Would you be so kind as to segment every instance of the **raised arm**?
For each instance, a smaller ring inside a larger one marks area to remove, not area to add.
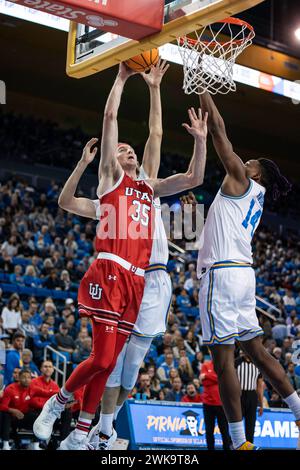
[[[205,169],[206,157],[207,124],[208,114],[206,112],[203,118],[201,109],[198,110],[198,117],[193,107],[188,110],[191,125],[184,123],[183,126],[194,138],[194,150],[191,162],[186,173],[173,175],[165,179],[149,181],[154,190],[155,196],[166,196],[178,193],[198,186],[203,183]]]
[[[99,196],[108,189],[113,186],[120,176],[121,176],[122,170],[117,160],[118,130],[118,122],[117,120],[119,107],[124,86],[128,78],[136,72],[131,71],[124,63],[120,63],[119,70],[117,76],[107,100],[104,112],[101,145],[101,156],[98,173],[99,185],[97,191],[97,195]]]
[[[160,87],[161,81],[169,66],[166,62],[159,59],[158,63],[152,67],[149,73],[141,73],[149,88],[150,94],[149,132],[149,136],[144,151],[142,165],[146,174],[151,178],[157,178],[157,176],[159,169],[161,157],[161,146],[163,130],[162,129],[162,113]]]
[[[94,203],[91,199],[74,197],[77,187],[82,175],[87,167],[94,159],[97,152],[97,148],[91,149],[97,142],[98,138],[92,138],[86,145],[83,151],[82,156],[71,175],[68,179],[63,188],[58,200],[58,203],[61,208],[69,212],[85,217],[95,219],[96,217],[96,209]]]
[[[246,176],[246,169],[244,164],[238,155],[234,151],[232,145],[227,136],[225,125],[223,120],[210,94],[207,92],[200,96],[200,102],[203,112],[208,112],[209,117],[208,120],[208,127],[209,131],[212,136],[214,146],[219,157],[222,162],[227,174],[223,184],[223,189],[226,193],[234,195],[240,195],[249,187],[249,181]]]

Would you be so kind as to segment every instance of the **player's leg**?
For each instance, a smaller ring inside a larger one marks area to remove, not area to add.
[[[243,445],[246,441],[245,433],[242,418],[242,413],[240,397],[241,393],[240,385],[234,365],[234,352],[235,348],[234,344],[215,344],[210,347],[214,364],[214,367],[218,377],[220,395],[223,405],[225,414],[228,421],[230,434],[233,442],[233,447],[236,449]]]
[[[294,389],[289,381],[283,368],[277,360],[272,356],[268,352],[263,345],[260,337],[256,337],[247,341],[239,341],[242,348],[249,356],[254,363],[268,380],[276,391],[279,393],[294,414],[297,424],[300,428],[300,399],[297,393]]]
[[[209,405],[204,404],[203,406],[203,410],[205,427],[205,433],[207,448],[207,450],[214,450],[215,448],[214,430],[215,426],[215,418],[216,418],[215,414],[214,407]]]
[[[153,338],[148,338],[132,335],[126,344],[118,358],[117,363],[113,371],[110,375],[106,384],[105,391],[102,399],[100,419],[97,427],[99,430],[100,442],[106,450],[110,449],[108,445],[104,446],[105,436],[109,437],[114,434],[113,425],[113,421],[117,419],[118,414],[136,382],[140,367],[148,351]],[[91,434],[91,442],[93,446],[98,447],[97,436],[93,427],[93,437]],[[120,364],[122,367],[120,370]]]
[[[41,413],[35,422],[33,428],[35,435],[42,440],[46,440],[50,438],[55,420],[60,418],[61,414],[64,409],[67,402],[72,396],[75,391],[90,382],[95,374],[98,374],[106,370],[111,364],[113,360],[116,342],[117,327],[109,328],[105,324],[97,322],[93,319],[92,325],[93,335],[93,347],[92,352],[89,358],[78,365],[69,378],[66,383],[61,389],[59,393],[50,398],[45,404]],[[78,425],[83,430],[89,428],[89,423],[93,417],[87,415],[81,416],[81,420]]]
[[[118,333],[114,335],[115,338],[114,345],[111,341],[110,350],[110,358],[111,358],[109,366],[105,369],[100,370],[98,373],[94,374],[92,378],[86,386],[84,391],[82,407],[76,427],[76,429],[60,444],[60,449],[67,450],[78,449],[82,444],[82,450],[87,449],[87,439],[91,423],[95,415],[98,405],[101,400],[107,379],[114,368],[118,357],[126,341],[126,335]]]
[[[89,434],[88,438],[89,442],[93,447],[97,449],[99,445],[99,434],[100,430],[101,422],[103,423],[103,433],[107,435],[111,434],[112,425],[119,395],[121,387],[121,379],[125,356],[128,344],[128,339],[123,347],[123,348],[117,359],[117,362],[114,368],[107,381],[104,391],[101,403],[101,411],[98,422],[92,429]]]
[[[257,410],[258,400],[256,391],[251,391],[247,392],[247,409],[245,417],[245,425],[246,439],[251,442],[253,442],[254,438],[256,420],[257,414]]]
[[[218,425],[222,436],[223,448],[223,450],[229,450],[230,448],[230,438],[227,420],[222,406],[215,406],[215,411],[217,418]]]

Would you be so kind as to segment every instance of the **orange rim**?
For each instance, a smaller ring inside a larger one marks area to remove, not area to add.
[[[249,30],[249,34],[246,38],[238,40],[218,41],[201,41],[203,44],[208,45],[213,47],[219,44],[219,45],[234,44],[238,45],[242,44],[247,41],[253,39],[255,35],[254,28],[247,22],[238,18],[230,17],[223,20],[220,20],[214,23],[215,24],[219,23],[228,24],[232,24],[243,27],[244,26]],[[181,46],[187,39],[188,44],[195,45],[200,41],[186,36],[178,38]]]

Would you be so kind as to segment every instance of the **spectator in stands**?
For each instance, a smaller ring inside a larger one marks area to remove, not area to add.
[[[24,347],[25,340],[25,336],[23,332],[18,331],[14,333],[12,340],[12,348],[6,351],[6,362],[4,374],[4,384],[6,385],[10,384],[13,380],[13,372],[15,368],[22,368],[21,353]]]
[[[287,326],[284,320],[282,319],[275,321],[272,330],[272,334],[273,340],[274,338],[278,346],[282,346],[282,343],[284,339],[287,335],[288,331],[287,330]]]
[[[189,354],[194,355],[200,351],[200,348],[199,343],[195,335],[193,330],[190,329],[187,333],[186,337],[184,341],[184,345],[186,350]]]
[[[3,308],[1,316],[3,321],[3,327],[6,333],[12,336],[13,334],[18,328],[21,323],[21,309],[19,296],[17,294],[13,294],[10,298],[7,307]]]
[[[44,277],[46,277],[50,275],[54,267],[51,258],[46,258],[43,263],[43,267],[41,271],[41,275]]]
[[[192,367],[188,358],[183,356],[184,357],[180,357],[178,369],[179,375],[184,385],[185,385],[192,381],[194,376]],[[185,353],[185,350],[182,351]]]
[[[224,450],[230,450],[230,440],[228,424],[222,405],[219,392],[218,380],[217,375],[214,369],[213,360],[204,361],[201,372],[200,379],[203,386],[203,392],[202,397],[204,418],[206,434],[207,450],[215,450],[215,445],[214,432],[216,419],[222,436]]]
[[[177,304],[179,308],[180,308],[186,313],[191,306],[191,301],[189,297],[188,293],[186,289],[182,289],[180,295],[178,295],[177,300]]]
[[[186,279],[185,283],[184,284],[184,289],[188,292],[193,292],[193,290],[198,288],[199,286],[199,282],[197,278],[197,273],[196,271],[192,271],[190,277]]]
[[[186,390],[186,394],[182,397],[181,402],[190,403],[202,403],[202,398],[201,394],[197,392],[196,388],[193,382],[191,382],[187,384]]]
[[[75,343],[73,339],[69,334],[68,336],[68,327],[66,323],[62,323],[59,327],[59,331],[55,336],[56,343],[57,347],[58,350],[62,352],[66,352],[70,354],[70,355],[74,352],[75,348]]]
[[[174,340],[172,334],[171,334],[168,332],[166,332],[164,336],[161,338],[157,338],[155,342],[156,342],[157,346],[157,352],[159,356],[163,354],[165,350],[165,348],[172,348],[174,345]]]
[[[194,378],[193,380],[193,384],[194,384],[196,389],[198,393],[201,393],[201,383],[199,378]]]
[[[0,404],[0,411],[2,414],[2,431],[3,449],[10,450],[9,440],[11,431],[13,433],[13,437],[18,446],[20,439],[17,431],[21,428],[32,429],[33,423],[38,415],[31,411],[31,391],[30,387],[31,381],[31,373],[27,370],[21,370],[19,374],[19,381],[8,386],[4,391],[3,397]],[[36,451],[39,447],[37,440],[34,436],[34,448]]]
[[[21,356],[22,366],[22,370],[29,370],[31,373],[31,377],[34,378],[39,376],[40,372],[38,368],[34,362],[33,361],[33,354],[31,350],[29,349],[24,349],[22,352]]]
[[[40,331],[34,338],[34,345],[33,356],[36,363],[40,366],[44,359],[44,349],[48,346],[55,347],[56,344],[55,337],[53,339],[53,336],[49,334],[49,325],[46,323],[42,323],[41,328],[40,326]]]
[[[149,364],[147,368],[147,372],[150,378],[151,382],[151,389],[156,392],[158,392],[161,390],[161,386],[159,378],[157,374],[156,367],[154,364]]]
[[[17,240],[15,236],[11,236],[8,241],[5,241],[2,245],[0,250],[3,257],[4,254],[11,259],[12,258],[16,256],[18,251],[17,244]]]
[[[10,283],[15,283],[19,285],[24,285],[24,276],[22,275],[23,271],[22,266],[18,265],[17,264],[14,268],[14,270],[13,274],[10,275]]]
[[[74,340],[75,342],[77,335],[77,330],[75,326],[75,317],[72,313],[71,316],[70,314],[66,320],[65,321],[66,326],[67,324],[68,330],[68,335],[72,337]]]
[[[63,270],[61,273],[59,287],[63,290],[67,291],[71,290],[72,284],[71,279],[70,281],[70,276],[67,270]]]
[[[134,398],[140,400],[157,400],[159,395],[158,393],[151,389],[151,381],[150,376],[146,373],[141,373],[138,380],[138,385],[137,392]]]
[[[295,364],[294,366],[293,362],[290,362],[287,367],[287,375],[292,385],[296,391],[299,389],[300,389],[300,376],[295,374]]]
[[[282,355],[282,349],[279,347],[275,347],[272,354],[280,363],[284,368],[284,361]]]
[[[44,322],[48,316],[51,315],[55,315],[56,311],[56,307],[52,299],[51,298],[47,298],[45,302],[43,311],[41,313],[41,317],[43,318]]]
[[[48,360],[42,362],[40,371],[42,375],[32,380],[31,385],[31,408],[39,413],[48,399],[59,391],[59,386],[52,378],[54,371],[53,363]],[[70,409],[72,407],[73,403],[64,410],[61,416],[60,421],[56,426],[56,428],[59,427],[60,431],[60,439],[63,439],[69,434],[72,416]],[[75,396],[74,398],[75,402],[76,400]]]
[[[60,280],[55,269],[52,269],[48,278],[44,283],[44,286],[48,289],[50,289],[54,290],[60,288]]]
[[[168,401],[181,402],[184,395],[184,393],[182,389],[182,381],[180,377],[176,377],[172,379],[171,380],[171,390],[167,391],[165,395],[165,399]]]
[[[25,270],[24,279],[24,284],[29,287],[38,287],[40,284],[36,271],[33,265],[28,265]]]
[[[287,288],[286,293],[283,297],[283,302],[285,306],[289,306],[294,307],[296,306],[296,301],[293,295],[293,294],[292,290],[288,289]]]
[[[72,355],[72,360],[77,364],[78,364],[85,360],[89,357],[92,350],[92,338],[88,336],[82,340],[80,346],[76,348]]]
[[[31,318],[30,323],[35,325],[38,329],[40,327],[43,322],[43,319],[38,310],[38,304],[36,300],[35,299],[31,299],[29,303],[28,313],[29,313]]]
[[[75,301],[71,298],[67,298],[65,302],[65,308],[66,308],[70,310],[72,314],[75,314],[76,312],[76,308],[74,302]],[[88,322],[90,320],[86,317],[85,317]]]
[[[19,381],[19,374],[21,370],[21,368],[17,367],[13,370],[12,378],[12,382],[10,383],[18,383]]]
[[[202,351],[198,351],[200,352],[197,352],[195,358],[192,362],[192,367],[193,371],[196,376],[199,376],[201,372],[202,366],[204,362],[204,356]]]
[[[175,362],[173,353],[169,351],[164,355],[165,359],[165,360],[157,370],[157,374],[159,378],[162,382],[166,382],[169,378],[170,370],[171,369],[175,367],[176,369],[176,362]]]
[[[21,323],[19,329],[19,330],[23,332],[26,338],[25,342],[25,346],[30,349],[34,348],[33,347],[33,340],[34,336],[38,334],[38,329],[36,325],[33,322],[30,314],[29,311],[23,311],[21,315]]]

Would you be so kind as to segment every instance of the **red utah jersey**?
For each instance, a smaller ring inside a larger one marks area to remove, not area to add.
[[[100,198],[100,219],[97,229],[96,248],[97,252],[107,252],[118,256],[129,262],[134,266],[144,269],[148,266],[151,253],[154,229],[154,217],[155,213],[153,203],[153,189],[143,180],[135,180],[124,173],[119,180],[112,188],[104,193]]]

